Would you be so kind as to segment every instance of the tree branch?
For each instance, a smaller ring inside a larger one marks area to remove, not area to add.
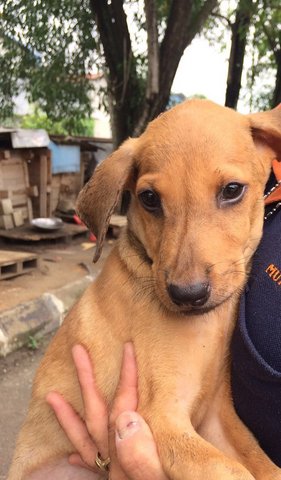
[[[200,33],[209,15],[219,2],[219,0],[206,0],[204,4],[194,19],[192,19],[192,24],[190,24],[188,30],[188,34],[186,38],[186,43],[185,48],[191,43],[196,34]]]
[[[274,93],[273,91],[272,107],[274,107],[280,104],[281,102],[281,51],[280,49],[278,53],[277,51],[277,68],[276,75]]]
[[[167,25],[165,34],[161,45],[160,54],[160,61],[161,65],[169,59],[169,61],[174,52],[181,51],[181,56],[186,44],[185,36],[188,29],[187,27],[191,16],[192,8],[192,0],[173,0],[171,4],[170,11],[167,21]],[[184,23],[182,20],[184,17],[186,20]]]
[[[265,24],[264,25],[263,23],[262,28],[267,38],[269,44],[271,48],[273,53],[276,60],[276,62],[278,62],[278,58],[277,54],[278,50],[277,44],[274,40],[272,36],[271,37],[270,32],[269,30]]]
[[[220,19],[225,21],[229,27],[231,30],[232,28],[232,24],[229,18],[224,15],[223,15],[218,12],[212,12],[211,14],[212,16]]]
[[[172,84],[180,59],[185,49],[191,42],[198,31],[200,31],[210,12],[217,4],[218,0],[206,0],[194,19],[192,15],[192,9],[194,2],[190,0],[173,0],[167,22],[166,32],[160,48],[159,69],[159,93],[153,104],[146,102],[143,108],[142,113],[134,129],[134,135],[139,135],[144,129],[148,121],[154,118],[166,108]]]
[[[110,88],[121,89],[119,96],[120,99],[124,94],[123,89],[124,77],[124,73],[132,56],[131,42],[127,22],[126,15],[123,8],[123,0],[115,0],[109,5],[106,0],[90,0],[91,8],[95,17],[104,52],[105,61],[110,73]]]
[[[131,41],[127,23],[127,18],[123,8],[123,0],[113,0],[110,5],[112,10],[114,21],[115,28],[117,37],[116,38],[119,45],[119,50],[127,55],[125,58],[129,58],[131,50]],[[124,50],[124,41],[126,45],[125,52]],[[99,1],[105,1],[101,0]]]
[[[147,39],[148,61],[147,88],[146,91],[146,98],[149,99],[159,92],[159,52],[158,37],[157,16],[155,0],[145,0],[145,9],[146,21]]]
[[[230,52],[229,63],[226,92],[225,105],[232,108],[236,108],[239,97],[239,94],[241,86],[241,78],[242,74],[247,41],[247,36],[250,26],[254,5],[253,0],[248,0],[246,4],[244,0],[239,0],[236,12],[235,20],[232,26],[231,51]]]

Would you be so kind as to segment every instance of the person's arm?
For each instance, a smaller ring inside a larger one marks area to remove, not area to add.
[[[137,404],[137,370],[133,347],[129,343],[124,346],[124,353],[119,386],[110,419],[110,428],[115,428],[116,449],[120,465],[127,477],[133,480],[167,480],[161,466],[153,436],[148,426],[140,415],[136,412]],[[93,480],[99,480],[104,474],[95,464],[95,459],[98,451],[103,459],[108,458],[108,414],[105,403],[99,393],[95,384],[92,366],[88,354],[82,346],[78,345],[73,348],[73,357],[76,367],[85,409],[85,424],[61,395],[55,392],[50,392],[47,397],[47,401],[54,411],[61,425],[77,452],[69,457],[69,464],[83,467],[93,472],[92,476]]]

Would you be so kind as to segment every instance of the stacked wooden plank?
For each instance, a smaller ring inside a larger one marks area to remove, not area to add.
[[[12,151],[8,150],[0,150],[0,197],[2,201],[6,199],[6,205],[9,205],[9,199],[11,203],[13,212],[9,214],[15,213],[18,218],[23,218],[23,221],[27,220],[29,221],[33,218],[32,205],[31,199],[29,195],[29,180],[27,164],[20,154],[20,153],[15,150]]]
[[[7,215],[11,216],[0,219],[0,229],[9,229],[29,222],[35,217],[49,217],[51,214],[51,164],[50,151],[46,148],[24,149],[0,149],[0,216]],[[1,201],[4,201],[4,207],[1,206]]]
[[[0,251],[0,280],[4,280],[12,277],[28,273],[38,268],[39,264],[39,260],[37,255],[24,252],[4,251]]]
[[[0,228],[3,229],[8,230],[13,228],[19,226],[23,225],[24,221],[22,213],[22,211],[18,209],[14,210],[12,202],[13,201],[9,198],[2,198],[4,199],[0,199]]]
[[[37,192],[31,192],[34,218],[39,217],[49,217],[52,215],[51,200],[51,185],[52,181],[51,162],[51,152],[46,148],[30,149],[25,152],[25,158],[27,165],[30,185],[37,187]]]

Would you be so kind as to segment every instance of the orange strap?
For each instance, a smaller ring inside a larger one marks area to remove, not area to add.
[[[281,183],[265,200],[265,205],[276,202],[281,201]],[[276,159],[274,159],[272,163],[273,172],[274,172],[277,182],[281,181],[281,162],[280,162]],[[278,109],[281,109],[281,103],[276,107],[274,108]]]
[[[281,162],[277,161],[277,159],[274,159],[272,163],[272,167],[277,181],[281,181]]]
[[[281,201],[281,183],[265,200],[265,205],[276,202]],[[274,172],[277,182],[281,180],[281,162],[278,162],[275,158],[272,163],[273,172]]]

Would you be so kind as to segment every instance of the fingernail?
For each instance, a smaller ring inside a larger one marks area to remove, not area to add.
[[[134,412],[125,412],[121,414],[120,414],[116,421],[116,431],[117,437],[120,441],[134,434],[140,427],[137,414]]]

